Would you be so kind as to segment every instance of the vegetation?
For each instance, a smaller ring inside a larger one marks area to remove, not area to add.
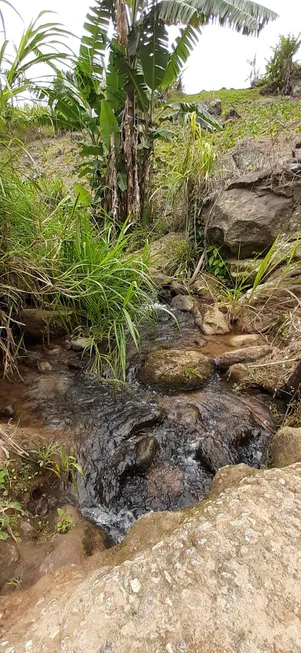
[[[166,3],[145,1],[133,5],[122,0],[106,3],[98,0],[87,16],[79,56],[71,73],[58,73],[53,89],[45,89],[44,94],[48,94],[51,108],[62,125],[70,125],[77,129],[86,129],[90,138],[89,143],[82,146],[82,155],[93,155],[93,185],[98,192],[105,210],[109,211],[113,220],[123,221],[130,215],[133,221],[142,220],[148,208],[151,180],[154,143],[158,138],[169,139],[172,135],[163,125],[166,105],[162,101],[163,90],[173,84],[181,72],[198,39],[201,26],[214,19],[246,33],[256,33],[267,21],[277,17],[274,13],[253,2],[240,1],[233,5],[224,0],[201,0],[190,7],[178,0],[170,0]],[[200,106],[188,106],[172,107],[172,113],[175,117],[179,111],[186,113],[195,112],[202,126],[213,130],[218,128],[216,121]],[[170,53],[168,47],[167,25],[183,25]],[[104,58],[106,49],[109,53],[109,62],[106,72]],[[111,22],[113,26],[112,37],[109,28]],[[86,164],[82,172],[89,172]]]
[[[266,70],[266,74],[260,81],[260,85],[264,86],[264,90],[274,94],[278,94],[290,95],[293,90],[293,84],[296,79],[301,77],[301,68],[294,60],[295,55],[297,54],[301,44],[300,33],[296,38],[292,33],[287,36],[280,36],[279,42],[273,50],[273,55],[267,63]]]
[[[65,534],[71,530],[73,530],[72,529],[74,525],[73,520],[71,516],[64,512],[62,508],[58,508],[57,511],[59,519],[58,518],[57,525],[57,530],[59,534]]]

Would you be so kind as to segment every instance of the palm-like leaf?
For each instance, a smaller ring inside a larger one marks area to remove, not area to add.
[[[84,27],[86,34],[82,37],[78,62],[81,73],[92,76],[92,74],[102,79],[105,63],[105,52],[109,43],[108,34],[109,27],[112,11],[105,2],[101,0],[97,0],[95,6],[90,8],[85,20]]]
[[[180,36],[176,40],[171,54],[169,57],[168,63],[162,80],[162,85],[163,87],[171,85],[181,71],[197,43],[200,33],[200,29],[192,26],[191,24],[181,30]]]
[[[271,10],[257,3],[250,0],[161,0],[157,6],[158,16],[164,20],[167,24],[192,24],[196,25],[207,22],[211,20],[217,20],[221,25],[225,25],[247,34],[257,34],[266,23],[277,18],[277,14]]]
[[[157,17],[156,12],[152,10],[143,23],[143,28],[140,35],[139,46],[139,54],[145,82],[150,89],[154,91],[161,85],[168,63],[169,58],[168,43],[168,36],[166,28],[163,21]]]

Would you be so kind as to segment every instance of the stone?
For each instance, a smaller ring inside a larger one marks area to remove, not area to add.
[[[230,122],[234,120],[241,119],[242,116],[237,112],[235,108],[230,108],[230,109],[226,114],[224,119],[224,123]]]
[[[194,301],[192,297],[188,295],[184,295],[181,294],[174,296],[171,301],[171,307],[179,310],[183,312],[190,312],[193,310],[194,306]]]
[[[146,436],[139,441],[136,448],[137,458],[136,463],[139,470],[146,471],[151,467],[159,446],[157,439],[153,436]]]
[[[292,170],[286,176],[283,171],[278,173],[270,169],[245,175],[233,181],[216,197],[214,205],[209,203],[204,212],[204,219],[209,219],[207,234],[208,240],[219,246],[223,246],[225,253],[238,253],[240,258],[246,258],[253,256],[254,252],[262,252],[272,245],[279,233],[283,233],[289,235],[298,230],[300,223],[299,213],[300,207],[300,200],[298,196],[298,183]]]
[[[274,436],[269,448],[269,458],[271,466],[281,468],[301,461],[301,428],[287,427],[280,428]]]
[[[198,351],[184,349],[180,350],[174,349],[158,350],[150,351],[146,356],[139,370],[138,375],[139,379],[144,383],[156,386],[166,390],[179,390],[201,388],[212,375],[214,370],[214,365],[212,361],[204,355]]]
[[[208,110],[210,114],[218,118],[219,117],[222,115],[222,104],[220,100],[221,99],[215,98],[208,103]]]
[[[248,366],[241,363],[237,363],[229,367],[227,377],[228,380],[239,385],[249,380],[249,373]]]
[[[230,329],[228,325],[224,314],[219,310],[217,306],[207,306],[203,309],[201,318],[197,318],[196,324],[205,335],[223,335],[229,333]]]
[[[53,368],[51,364],[48,361],[44,360],[39,360],[37,363],[37,368],[41,373],[45,373],[52,370]]]
[[[59,338],[65,335],[67,331],[62,314],[62,310],[57,310],[29,308],[24,308],[19,313],[17,319],[21,324],[24,330],[25,339],[26,338],[33,341],[40,341],[47,338],[48,335],[54,338]]]
[[[208,499],[177,513],[151,513],[139,519],[121,545],[97,555],[79,569],[58,570],[45,586],[45,578],[26,592],[14,592],[11,596],[1,597],[2,637],[16,653],[24,653],[26,642],[32,641],[32,653],[63,651],[92,652],[153,653],[157,651],[200,653],[297,653],[301,648],[301,568],[300,559],[301,463],[283,469],[249,470],[244,467],[221,469],[215,478],[215,487]]]
[[[90,349],[92,342],[90,338],[88,337],[78,337],[78,338],[71,340],[71,348],[75,351],[79,352],[84,351]]]
[[[272,352],[272,348],[268,345],[263,345],[261,346],[252,346],[226,352],[219,357],[215,362],[220,369],[225,370],[232,366],[240,363],[244,363],[253,362],[265,357]]]
[[[190,289],[192,293],[199,296],[203,301],[208,303],[217,301],[220,295],[221,290],[222,286],[221,282],[213,275],[203,272],[202,271],[190,285]]]

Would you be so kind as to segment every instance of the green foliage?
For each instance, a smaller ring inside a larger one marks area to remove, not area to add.
[[[80,55],[71,74],[58,72],[54,87],[45,89],[57,125],[86,131],[89,141],[82,144],[81,155],[89,160],[83,160],[81,174],[89,176],[97,198],[105,209],[110,211],[112,219],[123,222],[130,214],[134,220],[143,219],[144,213],[148,209],[154,142],[163,137],[162,120],[177,119],[184,113],[196,114],[198,123],[205,129],[215,130],[219,128],[218,123],[199,105],[180,104],[170,108],[171,113],[165,116],[155,110],[159,101],[162,105],[162,93],[165,87],[171,85],[180,74],[198,39],[200,26],[213,19],[217,19],[244,33],[257,33],[264,24],[275,18],[277,14],[249,0],[237,0],[234,7],[226,0],[200,0],[190,6],[182,2],[150,3],[145,0],[140,4],[121,1],[117,11],[113,2],[97,0],[94,7],[88,13],[84,27],[86,32],[81,42]],[[184,25],[170,52],[168,45],[167,25]],[[104,53],[107,47],[109,55],[108,69],[104,73]],[[110,20],[114,28],[111,37],[109,33]]]
[[[293,61],[293,57],[297,54],[301,44],[300,34],[296,37],[292,34],[288,34],[288,36],[280,36],[279,42],[273,50],[273,55],[267,63],[266,68],[266,74],[261,81],[261,85],[267,85],[272,93],[283,93],[289,95],[292,91],[292,85],[294,77],[299,71],[299,76],[301,76],[301,71],[300,66]]]
[[[35,450],[32,450],[31,453],[33,456],[40,469],[54,474],[59,478],[66,481],[70,480],[73,484],[77,491],[77,483],[76,472],[83,478],[83,472],[81,467],[74,456],[67,453],[65,445],[60,445],[54,441],[48,445],[42,446]]]
[[[195,233],[197,227],[196,223],[202,196],[206,190],[216,155],[212,145],[208,140],[208,135],[205,136],[199,124],[196,113],[192,112],[175,138],[173,142],[158,143],[155,152],[156,157],[155,162],[154,189],[153,194],[154,212],[160,215],[161,221],[164,215],[166,220],[165,228],[168,232],[168,220],[170,219],[173,228],[177,227],[176,217],[179,213],[181,222],[179,227]]]
[[[0,541],[4,541],[8,539],[9,536],[14,537],[12,527],[15,518],[24,514],[20,504],[18,502],[9,500],[5,495],[7,494],[7,485],[10,479],[9,464],[8,460],[0,470]]]
[[[213,245],[209,245],[206,250],[207,261],[206,266],[206,271],[218,277],[222,280],[226,280],[229,279],[229,273],[227,263],[220,253],[220,249]]]
[[[15,56],[9,55],[9,41],[5,39],[0,49],[0,76],[1,80],[0,91],[0,117],[3,122],[5,119],[5,113],[9,106],[13,106],[15,99],[21,97],[29,89],[34,85],[28,79],[28,72],[38,64],[45,63],[51,66],[56,62],[65,60],[69,56],[66,49],[66,45],[61,41],[71,35],[59,23],[53,22],[44,23],[44,15],[50,12],[42,11],[35,20],[32,20],[28,27],[24,31],[21,39],[15,50]],[[61,50],[62,44],[65,49]]]
[[[98,346],[101,342],[102,353],[100,358],[105,362],[109,358],[116,374],[125,376],[127,339],[132,338],[138,347],[141,323],[150,316],[150,305],[154,290],[148,273],[146,248],[142,255],[129,254],[131,243],[131,232],[129,226],[125,224],[118,234],[109,222],[101,231],[94,218],[94,206],[85,206],[68,196],[61,198],[61,188],[41,178],[37,181],[23,180],[6,166],[2,166],[0,189],[0,226],[2,237],[0,244],[0,290],[2,310],[2,342],[11,348],[12,356],[17,352],[18,342],[14,343],[15,326],[19,311],[30,299],[30,304],[39,307],[61,309],[71,331],[75,324],[82,333],[91,331],[95,345],[90,353],[100,356]]]
[[[63,511],[62,508],[58,508],[57,511],[59,519],[58,518],[57,525],[57,529],[58,533],[63,534],[67,533],[68,532],[72,529],[74,525],[72,517]]]

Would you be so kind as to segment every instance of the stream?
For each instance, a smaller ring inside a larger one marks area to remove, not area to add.
[[[31,347],[30,354],[33,361],[43,359],[51,362],[51,369],[42,375],[28,359],[21,368],[22,380],[15,384],[3,383],[0,395],[0,408],[13,403],[15,420],[22,426],[42,426],[46,436],[66,440],[75,452],[84,472],[84,481],[79,477],[79,506],[84,515],[102,527],[113,542],[119,542],[139,516],[150,511],[179,510],[204,498],[210,489],[212,479],[217,470],[224,465],[243,463],[259,468],[265,464],[268,444],[273,432],[273,422],[266,395],[239,395],[216,374],[201,390],[175,394],[163,394],[141,384],[137,379],[137,370],[142,356],[153,347],[199,348],[212,357],[217,357],[221,352],[233,349],[230,336],[203,337],[194,327],[191,316],[186,313],[177,313],[178,325],[170,314],[160,312],[159,323],[156,328],[149,326],[144,334],[141,354],[129,350],[128,382],[124,384],[115,382],[103,382],[82,368],[82,355],[63,348],[61,343],[53,348]]]

